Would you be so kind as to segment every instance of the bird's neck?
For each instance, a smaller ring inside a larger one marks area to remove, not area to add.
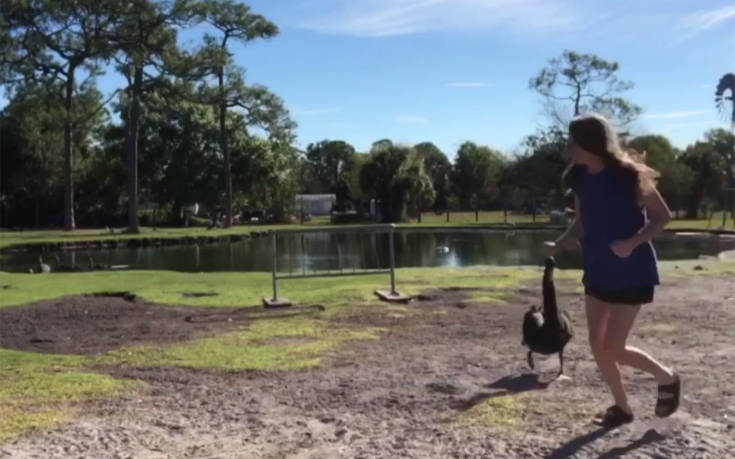
[[[544,274],[543,283],[544,315],[547,316],[552,315],[556,315],[558,310],[557,306],[554,282],[553,279],[553,275],[551,269],[547,269]]]

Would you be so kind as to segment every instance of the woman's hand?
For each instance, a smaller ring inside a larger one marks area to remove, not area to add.
[[[575,219],[571,226],[558,238],[554,241],[544,241],[544,249],[547,255],[548,256],[552,256],[561,249],[568,250],[576,250],[580,248],[580,243],[579,239],[583,234],[583,229],[581,217],[581,205],[578,198],[575,195]]]
[[[544,244],[544,249],[547,257],[554,256],[558,250],[558,248],[557,244],[553,241],[546,241],[542,244]]]
[[[633,241],[627,239],[625,240],[618,240],[613,242],[610,246],[611,249],[615,255],[621,258],[628,258],[636,247],[636,243]]]
[[[563,250],[575,250],[579,248],[579,242],[576,238],[567,236],[569,237],[563,237],[554,241],[544,241],[544,248],[547,256],[554,256],[558,251]]]

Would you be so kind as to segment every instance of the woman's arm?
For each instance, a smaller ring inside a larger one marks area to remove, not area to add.
[[[572,242],[576,242],[583,234],[583,228],[581,216],[581,205],[577,196],[575,196],[575,218],[571,226],[557,239],[556,243],[564,247],[568,247]]]
[[[577,247],[576,243],[583,234],[583,228],[581,216],[581,206],[578,198],[575,195],[575,217],[573,222],[570,226],[555,242],[546,244],[552,249],[551,253],[555,252],[559,247],[567,249],[571,249]]]
[[[641,196],[641,201],[647,212],[648,217],[648,221],[638,233],[628,239],[614,242],[610,247],[616,255],[624,258],[629,256],[635,248],[641,244],[650,240],[661,232],[670,221],[672,217],[671,212],[657,189],[654,188]]]

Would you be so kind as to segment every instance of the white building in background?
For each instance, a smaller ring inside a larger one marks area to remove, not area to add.
[[[298,210],[303,209],[304,214],[309,214],[313,216],[324,216],[329,215],[332,208],[336,203],[336,194],[303,194],[301,195],[296,195],[295,199],[296,209]]]

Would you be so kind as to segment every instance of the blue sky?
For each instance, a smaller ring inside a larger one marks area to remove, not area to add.
[[[634,127],[639,132],[663,133],[680,147],[696,140],[709,128],[726,126],[713,105],[715,83],[725,72],[735,72],[735,4],[728,1],[654,0],[584,1],[547,0],[251,0],[252,9],[277,23],[282,33],[271,41],[254,43],[237,51],[237,62],[246,68],[249,81],[265,84],[284,99],[299,125],[298,132],[300,145],[326,138],[348,140],[359,150],[367,150],[372,142],[385,137],[408,143],[431,141],[452,156],[461,142],[471,140],[512,153],[524,136],[546,123],[538,96],[528,89],[528,80],[553,57],[559,56],[564,49],[591,52],[621,64],[620,76],[637,84],[626,96],[644,108],[644,114]]]
[[[636,133],[664,133],[680,148],[698,139],[709,128],[728,127],[713,105],[715,82],[726,72],[735,72],[735,3],[724,1],[656,0],[553,0],[251,0],[252,9],[278,24],[282,32],[275,38],[235,48],[237,64],[247,69],[247,82],[263,84],[282,97],[298,124],[299,146],[323,139],[346,139],[360,151],[367,151],[373,142],[384,137],[411,144],[430,140],[452,157],[461,143],[469,140],[512,153],[524,137],[547,123],[542,113],[540,98],[528,89],[528,82],[548,61],[566,49],[593,53],[621,64],[619,76],[637,84],[626,96],[644,108],[644,115],[633,125]],[[121,82],[110,76],[99,81],[104,90]],[[192,46],[197,44],[196,32],[181,35]]]

